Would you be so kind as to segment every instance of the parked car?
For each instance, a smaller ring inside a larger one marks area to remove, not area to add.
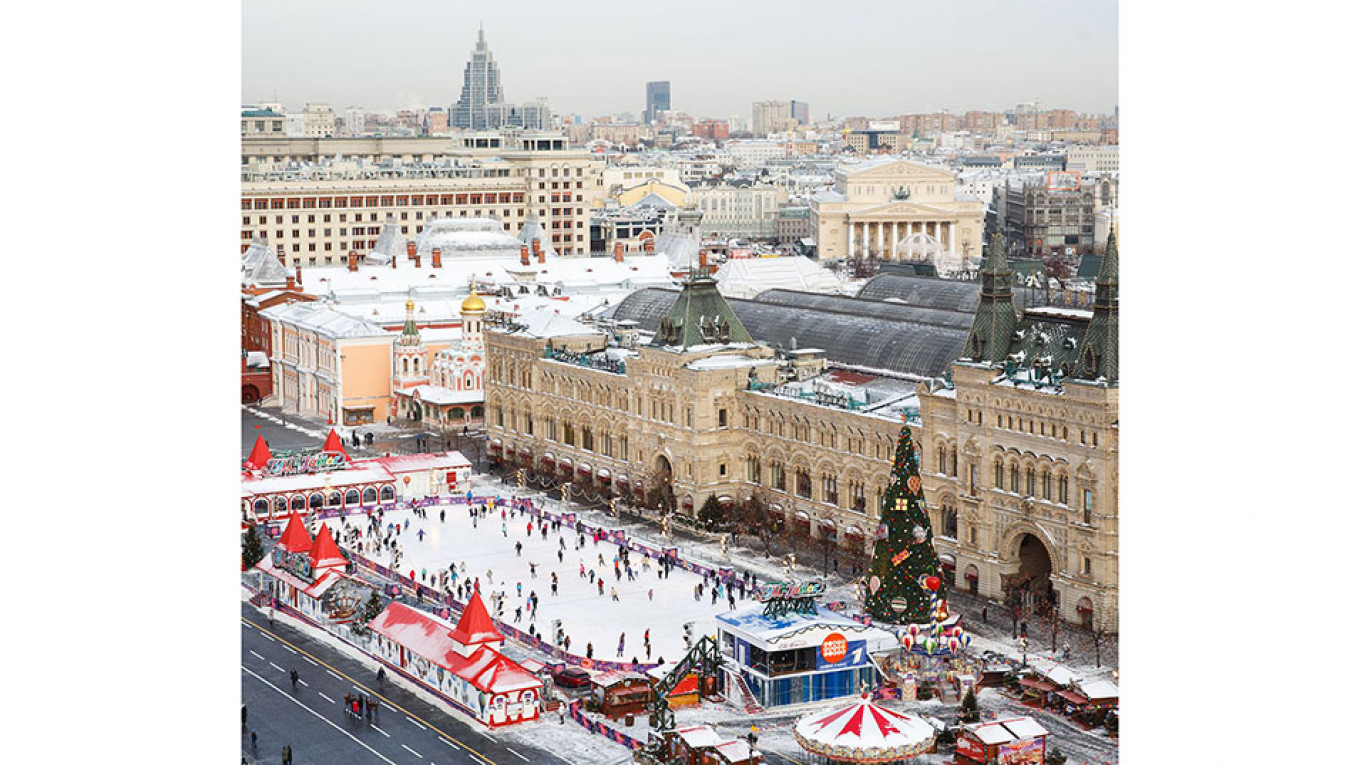
[[[554,671],[552,675],[554,681],[558,686],[570,688],[576,688],[585,687],[590,685],[591,677],[589,672],[581,668],[568,666],[560,670]]]

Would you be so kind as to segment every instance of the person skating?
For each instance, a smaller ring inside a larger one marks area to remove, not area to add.
[[[626,638],[626,634],[621,632],[618,646],[617,655],[618,658],[623,658],[624,653]]]
[[[616,589],[611,587],[610,589],[611,599],[615,602],[619,602],[619,597]]]
[[[604,592],[604,587],[602,578],[596,580],[597,588],[599,596],[603,596]]]

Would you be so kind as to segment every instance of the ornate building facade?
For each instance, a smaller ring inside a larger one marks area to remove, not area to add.
[[[895,244],[913,233],[927,234],[947,251],[966,258],[979,257],[983,236],[983,204],[975,200],[956,198],[953,170],[895,158],[843,165],[832,172],[833,188],[815,195],[811,207],[811,226],[817,239],[818,259],[837,260],[853,257],[874,257],[890,260],[900,259]]]
[[[1066,622],[1118,631],[1118,300],[1117,253],[1113,235],[1097,283],[1097,298],[1092,311],[1036,307],[1016,316],[1000,236],[996,236],[982,274],[983,288],[974,325],[962,357],[952,365],[952,386],[922,385],[920,393],[922,473],[938,550],[956,560],[957,586],[988,598],[1004,599],[1013,591],[1023,600],[1053,600]]]

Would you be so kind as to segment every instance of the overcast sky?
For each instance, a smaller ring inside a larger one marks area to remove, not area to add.
[[[938,110],[1003,110],[1037,98],[1043,106],[1107,113],[1117,104],[1117,3],[1112,0],[900,0],[890,2],[695,0],[679,3],[565,2],[472,3],[451,1],[243,0],[242,102],[277,100],[296,110],[308,101],[329,103],[337,112],[352,104],[377,111],[453,104],[461,91],[462,75],[481,23],[500,69],[506,101],[517,102],[543,96],[557,113],[589,116],[643,111],[647,80],[670,80],[673,109],[701,117],[750,116],[753,100],[794,99],[808,102],[815,117],[890,115]]]

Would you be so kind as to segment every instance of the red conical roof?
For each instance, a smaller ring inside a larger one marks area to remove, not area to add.
[[[480,596],[479,592],[475,589],[451,636],[453,640],[466,646],[496,641],[503,641],[504,637],[499,633]]]
[[[348,562],[335,541],[327,525],[323,523],[310,550],[310,558],[314,569],[319,569],[340,566],[346,566]]]
[[[271,457],[270,451],[262,434],[257,434],[257,439],[247,460],[246,464],[248,468],[255,469],[263,469]]]
[[[285,529],[280,538],[278,545],[286,551],[296,553],[305,553],[311,550],[313,544],[312,539],[297,511],[292,511]]]
[[[341,439],[333,428],[329,433],[323,445],[323,451],[328,452],[338,452],[348,455],[344,448]]]

